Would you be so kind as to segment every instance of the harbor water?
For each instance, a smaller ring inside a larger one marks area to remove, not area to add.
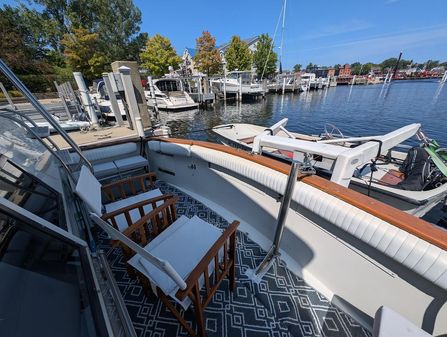
[[[447,87],[434,80],[423,80],[419,81],[397,81],[385,86],[377,85],[339,86],[322,90],[303,93],[282,95],[270,94],[263,100],[240,103],[235,102],[219,103],[210,109],[176,113],[161,113],[161,120],[170,126],[174,137],[218,142],[217,138],[210,129],[218,124],[245,123],[261,125],[267,127],[284,118],[289,118],[286,128],[291,131],[308,134],[319,134],[323,132],[325,123],[330,123],[337,126],[345,136],[360,136],[384,134],[411,123],[422,123],[422,129],[428,137],[437,140],[442,147],[447,147]],[[440,203],[422,218],[447,229],[447,218]],[[415,146],[418,142],[416,138],[406,144]]]
[[[440,84],[438,80],[420,80],[418,81],[397,81],[387,85],[375,85],[339,86],[322,90],[293,94],[288,92],[284,95],[268,94],[266,99],[240,103],[236,102],[218,103],[209,109],[175,113],[161,113],[161,120],[170,126],[174,137],[213,141],[217,141],[210,129],[218,124],[237,123],[247,123],[261,125],[267,127],[284,118],[288,118],[287,130],[309,134],[319,134],[323,131],[325,123],[335,124],[346,136],[380,135],[411,123],[421,123],[423,131],[431,138],[435,139],[443,146],[447,147],[447,85]]]

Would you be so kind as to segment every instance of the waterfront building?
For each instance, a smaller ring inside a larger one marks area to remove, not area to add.
[[[339,77],[350,77],[351,75],[351,68],[350,64],[346,64],[342,67],[340,67],[339,72]]]

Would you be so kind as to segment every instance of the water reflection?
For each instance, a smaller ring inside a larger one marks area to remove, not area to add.
[[[340,86],[326,90],[312,91],[296,94],[287,93],[283,95],[269,94],[265,99],[242,103],[233,101],[223,102],[217,102],[214,106],[204,110],[190,112],[172,113],[162,113],[163,120],[170,126],[176,137],[182,137],[205,140],[214,141],[215,137],[210,130],[213,126],[229,123],[248,123],[266,126],[271,125],[285,117],[289,118],[288,129],[294,131],[312,134],[320,134],[326,122],[334,124],[346,135],[371,135],[385,133],[408,124],[417,122],[422,123],[424,129],[430,137],[437,139],[442,145],[447,145],[447,136],[444,131],[447,120],[447,90],[443,90],[438,81],[398,81],[388,85]]]

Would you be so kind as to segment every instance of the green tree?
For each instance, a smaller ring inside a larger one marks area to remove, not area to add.
[[[34,73],[46,73],[50,68],[45,57],[46,53],[45,42],[42,42],[40,38],[32,32],[30,25],[23,14],[23,8],[15,8],[6,5],[0,9],[0,56],[13,70],[19,74]]]
[[[252,55],[247,43],[241,40],[239,36],[233,36],[230,43],[229,47],[225,53],[225,57],[227,64],[227,69],[230,71],[237,70],[242,71],[251,69],[252,61]]]
[[[98,39],[98,33],[90,33],[86,28],[77,28],[73,30],[74,34],[65,34],[61,42],[64,47],[64,54],[67,58],[67,62],[73,70],[82,72],[86,79],[90,80],[100,76],[103,71],[107,69],[107,60],[104,54],[96,50]]]
[[[294,72],[300,72],[302,67],[302,65],[300,64],[295,64],[293,68]]]
[[[194,61],[195,65],[199,71],[205,73],[209,76],[214,75],[220,72],[222,62],[220,54],[215,45],[215,39],[208,31],[204,31],[200,37],[196,39],[196,48],[197,52],[194,57]]]
[[[89,32],[98,34],[97,43],[97,49],[106,56],[109,62],[121,59],[126,59],[137,60],[139,52],[139,50],[135,51],[134,44],[146,39],[142,38],[138,33],[140,29],[141,19],[141,11],[134,5],[132,0],[72,0],[68,1],[64,0],[33,0],[33,2],[42,6],[41,18],[43,23],[39,30],[45,33],[50,44],[53,49],[62,53],[65,45],[61,43],[65,34],[73,33],[73,29],[82,28],[87,29]]]
[[[315,67],[315,66],[311,61],[306,67],[306,71],[309,72],[313,71]]]
[[[273,50],[273,41],[268,34],[263,34],[259,36],[259,39],[256,45],[256,49],[253,55],[253,63],[256,68],[258,78],[265,77],[269,77],[274,75],[276,71],[277,55]]]
[[[152,37],[148,39],[145,50],[140,54],[140,58],[142,62],[142,67],[148,69],[150,73],[154,76],[161,76],[167,73],[169,66],[172,66],[174,69],[178,67],[181,62],[181,58],[177,55],[168,38],[164,37],[159,34],[157,34]]]
[[[351,74],[354,75],[360,75],[361,71],[363,70],[362,65],[360,62],[356,62],[352,64],[351,65]]]

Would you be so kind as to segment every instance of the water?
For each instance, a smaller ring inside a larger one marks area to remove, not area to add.
[[[225,104],[220,102],[213,107],[206,110],[176,113],[161,113],[161,119],[171,127],[174,137],[211,141],[215,142],[217,137],[209,130],[216,125],[230,123],[248,123],[269,126],[286,117],[290,120],[287,125],[287,130],[309,134],[319,134],[323,131],[325,122],[336,125],[345,135],[354,136],[376,135],[386,133],[410,123],[421,123],[424,131],[430,138],[434,138],[442,145],[447,147],[447,133],[445,132],[447,123],[447,85],[442,86],[437,80],[424,80],[422,81],[397,81],[388,86],[379,85],[359,86],[343,86],[305,93],[280,95],[272,94],[267,95],[266,99],[242,104],[234,102]]]

